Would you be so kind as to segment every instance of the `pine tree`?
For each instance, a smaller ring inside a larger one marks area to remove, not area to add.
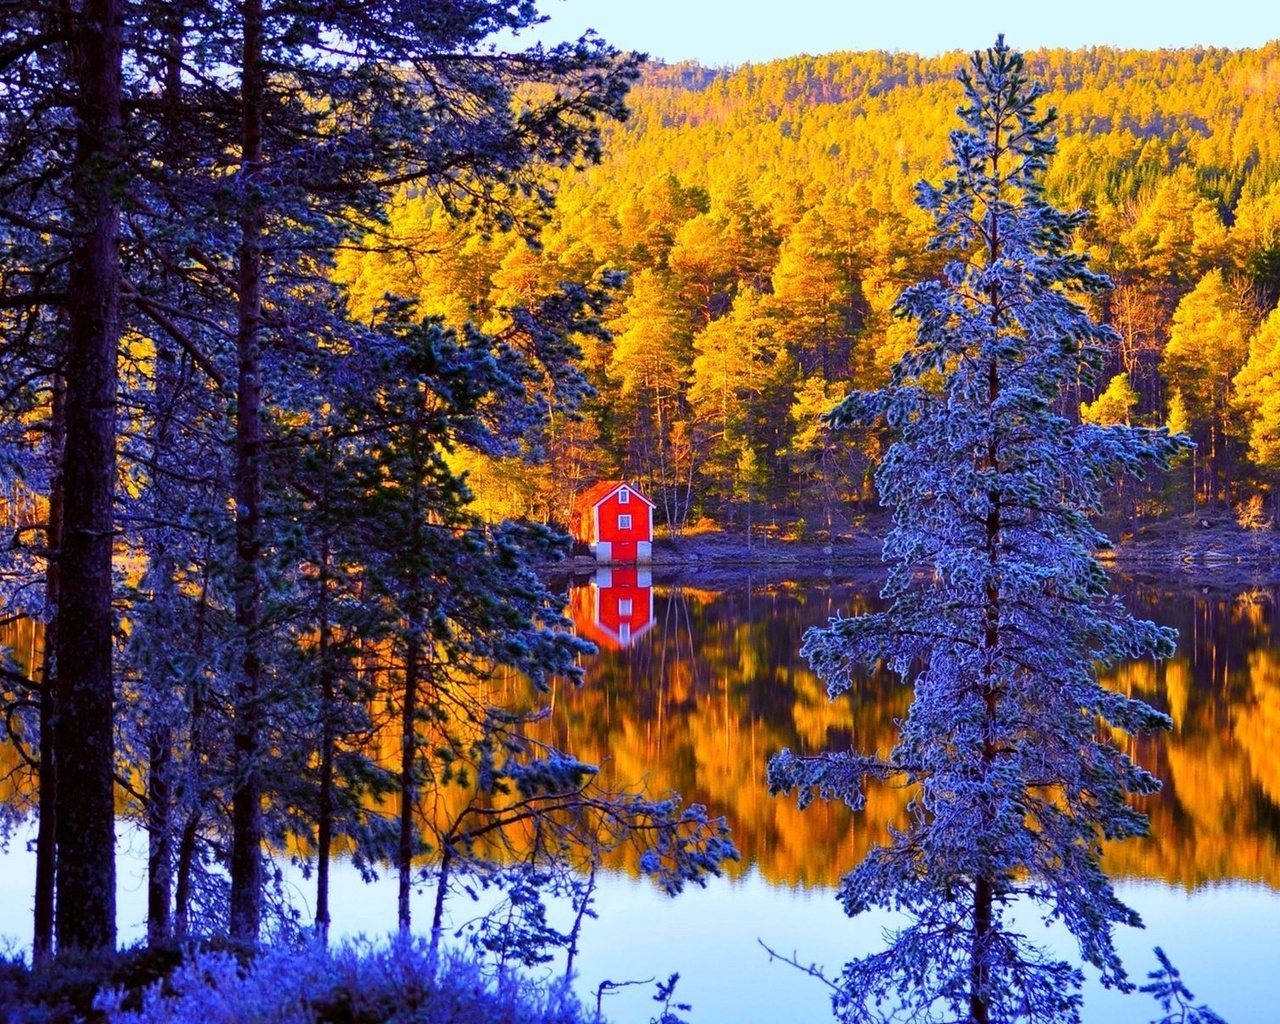
[[[59,513],[49,521],[50,578],[76,581],[72,587],[46,589],[52,621],[41,704],[41,815],[35,946],[37,960],[48,954],[53,926],[53,873],[58,889],[56,930],[61,948],[113,946],[115,938],[112,562],[114,529],[116,349],[121,330],[119,240],[125,158],[123,4],[116,0],[90,0],[61,7],[18,5],[0,11],[0,205],[4,212],[0,249],[6,315],[6,341],[31,355],[48,345],[55,355],[52,364],[33,358],[16,379],[26,385],[48,378],[60,397],[60,462],[50,496]]]
[[[897,436],[877,476],[881,497],[895,512],[883,553],[892,564],[884,612],[837,620],[807,635],[802,649],[835,697],[853,685],[855,667],[885,662],[915,689],[897,746],[886,757],[839,751],[801,757],[783,750],[769,764],[771,789],[797,792],[802,806],[818,796],[862,807],[867,779],[901,781],[912,791],[908,824],[844,878],[838,894],[850,915],[878,906],[907,912],[888,949],[845,966],[833,1003],[842,1021],[893,1020],[885,1005],[901,1001],[914,1019],[1078,1021],[1080,970],[1036,946],[1008,925],[1012,906],[1030,900],[1067,927],[1105,984],[1130,987],[1112,941],[1113,925],[1140,921],[1117,897],[1099,864],[1100,841],[1144,834],[1147,819],[1125,803],[1128,794],[1153,792],[1159,782],[1105,739],[1108,727],[1130,732],[1169,726],[1168,718],[1142,703],[1101,687],[1098,669],[1124,658],[1171,654],[1173,633],[1127,614],[1094,557],[1107,541],[1090,523],[1105,483],[1169,461],[1185,443],[1162,430],[1074,423],[1058,411],[1077,378],[1096,380],[1112,331],[1095,323],[1072,297],[1107,285],[1070,246],[1084,214],[1059,212],[1045,201],[1038,181],[1055,146],[1052,112],[1041,118],[1021,58],[1000,39],[962,71],[964,128],[951,134],[950,178],[940,187],[919,185],[919,203],[936,218],[932,248],[951,254],[942,277],[906,289],[897,308],[919,325],[916,340],[880,393],[853,393],[829,415],[833,426],[886,421]]]
[[[342,4],[256,0],[182,0],[161,4],[94,0],[60,7],[12,5],[0,16],[0,256],[3,323],[30,343],[15,380],[61,394],[62,474],[50,489],[48,598],[56,607],[41,742],[51,748],[44,760],[36,948],[42,956],[51,946],[53,825],[57,828],[60,946],[110,946],[114,940],[113,577],[116,459],[122,441],[116,415],[120,339],[137,330],[144,347],[159,337],[177,344],[219,390],[234,457],[233,479],[221,478],[223,518],[234,526],[212,559],[229,567],[239,669],[217,673],[230,681],[231,779],[231,930],[244,939],[258,934],[268,736],[280,630],[269,579],[280,544],[277,498],[263,476],[284,420],[315,399],[317,352],[338,350],[356,334],[330,273],[335,248],[380,226],[386,201],[404,187],[432,195],[449,214],[530,236],[543,219],[553,191],[546,169],[590,163],[600,157],[602,121],[625,116],[623,101],[637,65],[596,38],[509,53],[492,41],[500,31],[516,35],[540,21],[535,4],[468,0]],[[157,596],[173,589],[152,572],[148,588]],[[155,665],[164,667],[164,637],[154,637]],[[55,747],[64,753],[54,792]],[[58,577],[79,582],[58,591]]]

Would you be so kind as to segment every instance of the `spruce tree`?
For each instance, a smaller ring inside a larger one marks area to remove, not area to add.
[[[882,392],[850,394],[828,417],[833,426],[886,422],[897,436],[876,477],[881,497],[895,512],[883,554],[892,564],[883,612],[834,620],[807,634],[802,650],[836,697],[850,687],[856,667],[885,663],[915,689],[897,746],[886,756],[844,751],[802,757],[784,750],[769,763],[770,789],[862,806],[867,779],[901,782],[911,794],[907,824],[844,878],[838,895],[850,915],[875,907],[903,910],[908,918],[885,951],[846,964],[833,1003],[841,1020],[1077,1021],[1081,972],[1012,929],[1008,913],[1029,901],[1068,929],[1104,984],[1130,987],[1112,941],[1113,926],[1141,922],[1116,896],[1100,865],[1101,841],[1145,834],[1147,821],[1125,798],[1155,791],[1159,782],[1110,742],[1111,729],[1131,732],[1169,726],[1169,718],[1141,702],[1103,688],[1097,673],[1120,659],[1171,654],[1174,633],[1128,615],[1095,557],[1107,540],[1090,522],[1107,483],[1169,462],[1186,444],[1166,431],[1073,422],[1066,399],[1078,379],[1096,380],[1112,330],[1093,321],[1073,296],[1108,286],[1070,243],[1085,214],[1059,212],[1045,201],[1039,180],[1055,147],[1052,112],[1041,117],[1022,60],[1000,39],[959,74],[965,96],[943,186],[920,185],[918,200],[937,222],[931,248],[950,255],[942,277],[906,289],[896,309],[917,323],[917,337]]]

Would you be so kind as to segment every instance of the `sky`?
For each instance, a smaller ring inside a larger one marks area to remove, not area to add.
[[[950,50],[972,50],[990,45],[1001,31],[1010,45],[1023,51],[1045,46],[1075,48],[1092,45],[1142,48],[1207,46],[1254,47],[1280,37],[1280,4],[1273,0],[1027,0],[1018,3],[947,0],[541,0],[539,7],[552,19],[536,36],[548,42],[574,38],[591,27],[620,49],[643,51],[668,62],[694,58],[705,65],[733,65],[804,53],[819,54],[842,50],[900,50],[929,56]]]

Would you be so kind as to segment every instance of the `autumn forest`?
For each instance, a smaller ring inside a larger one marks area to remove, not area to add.
[[[489,511],[565,521],[576,491],[603,476],[632,476],[651,489],[667,522],[680,529],[704,517],[741,531],[752,515],[815,530],[848,528],[850,515],[876,506],[871,481],[880,438],[831,438],[817,420],[847,389],[881,384],[913,333],[892,311],[902,287],[938,271],[941,257],[924,253],[932,222],[914,204],[915,183],[941,173],[954,112],[954,76],[962,55],[927,59],[908,54],[864,53],[797,58],[727,71],[688,66],[650,67],[632,94],[630,120],[611,130],[602,165],[565,178],[537,251],[512,238],[482,239],[449,224],[436,204],[404,195],[392,208],[391,224],[400,239],[422,250],[415,258],[360,254],[340,261],[356,309],[370,310],[387,291],[416,296],[424,309],[455,323],[488,320],[516,301],[613,269],[627,274],[603,320],[613,341],[586,345],[595,396],[581,420],[560,423],[545,469],[467,463],[479,501]],[[1074,394],[1082,416],[1100,422],[1163,424],[1191,433],[1199,448],[1169,483],[1142,496],[1139,515],[1181,514],[1201,505],[1235,508],[1274,491],[1280,406],[1280,318],[1271,315],[1280,292],[1280,47],[1252,51],[1044,51],[1028,57],[1058,115],[1059,150],[1044,181],[1051,202],[1094,213],[1079,242],[1116,284],[1094,311],[1121,334],[1099,387]]]

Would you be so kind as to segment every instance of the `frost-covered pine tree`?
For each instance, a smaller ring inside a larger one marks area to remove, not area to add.
[[[838,895],[851,915],[876,906],[905,912],[907,921],[885,951],[847,964],[837,982],[834,1009],[841,1020],[1077,1021],[1081,971],[1019,935],[1009,917],[1014,904],[1065,924],[1105,984],[1130,987],[1111,940],[1114,925],[1141,923],[1115,894],[1099,863],[1101,841],[1145,834],[1147,819],[1125,803],[1128,795],[1154,792],[1159,782],[1109,742],[1110,729],[1133,732],[1169,726],[1166,715],[1100,685],[1098,670],[1121,659],[1171,653],[1174,633],[1128,615],[1094,556],[1107,542],[1090,523],[1104,485],[1168,462],[1186,443],[1162,430],[1073,423],[1062,391],[1079,380],[1095,380],[1112,329],[1095,323],[1074,297],[1109,285],[1070,244],[1084,213],[1064,213],[1047,204],[1038,181],[1055,146],[1052,112],[1041,117],[1021,58],[1000,39],[962,71],[964,128],[951,134],[950,178],[938,188],[922,183],[918,201],[937,218],[933,247],[952,254],[942,277],[906,289],[897,310],[918,324],[917,338],[882,392],[852,394],[828,416],[833,426],[886,422],[896,437],[876,477],[882,498],[895,512],[883,554],[892,564],[885,612],[835,620],[807,635],[802,649],[835,697],[848,688],[855,668],[884,662],[914,687],[914,703],[889,756],[834,751],[810,757],[782,751],[769,764],[770,789],[862,805],[867,778],[905,784],[910,794],[908,823],[844,878]]]

